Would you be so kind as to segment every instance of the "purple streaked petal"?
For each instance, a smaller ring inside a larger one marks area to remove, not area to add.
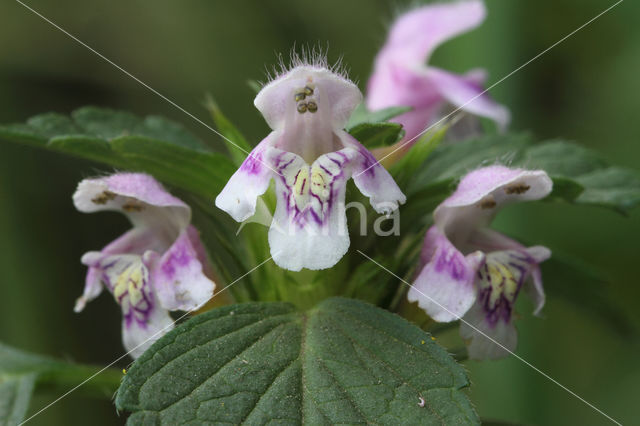
[[[340,132],[339,136],[345,146],[351,148],[352,152],[358,155],[352,155],[351,164],[351,173],[355,184],[362,194],[368,197],[373,208],[379,213],[383,213],[387,214],[397,209],[399,205],[406,203],[406,197],[402,192],[387,170],[381,166],[372,153],[351,136],[344,132]]]
[[[255,213],[257,198],[267,190],[273,173],[272,167],[269,162],[268,157],[271,146],[277,136],[275,133],[271,133],[250,153],[241,166],[229,180],[221,192],[216,198],[214,205],[230,214],[234,220],[241,222],[249,218]]]
[[[460,335],[467,343],[467,347],[469,358],[478,360],[503,358],[509,355],[509,351],[515,351],[517,344],[517,331],[512,321],[507,322],[501,321],[493,325],[487,321],[482,307],[476,302],[471,308],[464,317],[460,327]],[[497,341],[499,345],[490,339]],[[488,335],[491,339],[487,338]]]
[[[85,282],[85,288],[81,297],[77,299],[74,309],[76,313],[83,310],[87,302],[93,300],[101,293],[103,272],[99,263],[107,256],[114,255],[141,255],[149,250],[164,252],[171,243],[171,235],[156,229],[144,227],[134,227],[103,248],[100,252],[93,251],[87,253],[82,257],[81,262],[88,266],[87,276]]]
[[[111,255],[98,252],[89,252],[82,258],[82,262],[100,271],[102,275],[101,279],[110,291],[122,310],[123,320],[122,325],[124,346],[128,351],[132,351],[130,355],[136,359],[156,340],[173,327],[173,322],[166,309],[162,308],[151,285],[151,275],[140,255],[124,254]]]
[[[465,256],[457,250],[435,225],[429,229],[425,238],[425,244],[433,248],[433,255],[418,276],[408,294],[408,300],[412,302],[417,301],[420,307],[437,322],[448,322],[461,318],[473,304],[476,298],[474,283],[477,269],[483,260],[483,255],[479,251]]]
[[[538,264],[550,256],[549,250],[539,245],[526,249],[495,251],[487,254],[484,265],[479,269],[477,282],[478,292],[478,302],[484,310],[487,322],[492,325],[502,322],[511,322],[515,302],[520,291],[532,274],[540,278]],[[544,293],[540,282],[538,280],[539,288],[533,288],[533,298],[538,313],[544,303]]]
[[[206,249],[204,245],[201,240],[199,231],[191,224],[187,229],[188,237],[195,252],[198,260],[201,263],[204,275],[214,281],[215,274],[213,267]]]
[[[295,156],[295,161],[287,162],[287,167],[282,169],[283,174],[276,179],[276,188],[277,206],[269,232],[269,242],[272,256],[276,264],[283,268],[295,271],[305,268],[313,270],[324,269],[334,266],[346,252],[349,246],[349,242],[344,203],[346,182],[349,177],[349,165],[356,153],[351,149],[347,149],[327,154],[320,157],[310,166],[294,154],[286,152],[287,156]]]
[[[542,246],[535,246],[527,248],[518,242],[494,230],[486,228],[475,230],[471,235],[468,242],[468,246],[486,252],[513,250],[526,253],[532,260],[532,264],[529,271],[532,280],[525,281],[525,290],[534,303],[534,314],[538,315],[545,303],[545,294],[543,289],[541,272],[538,264],[550,258],[551,254],[549,249]]]
[[[135,359],[141,355],[157,340],[169,331],[174,328],[174,323],[167,310],[155,305],[149,310],[145,319],[141,321],[134,319],[123,318],[122,327],[122,333],[123,343],[126,350],[130,351],[130,355]]]
[[[211,280],[204,275],[202,265],[199,259],[198,254],[189,237],[189,232],[185,230],[167,251],[160,256],[154,252],[147,252],[144,257],[145,263],[151,271],[153,289],[162,307],[171,311],[177,310],[190,311],[196,310],[205,304],[212,296],[215,285]]]
[[[548,248],[541,246],[535,246],[527,248],[518,242],[498,232],[487,228],[482,228],[473,232],[468,242],[468,246],[485,252],[506,251],[514,251],[523,252],[531,258],[531,265],[529,269],[530,280],[525,281],[525,290],[534,303],[534,314],[539,315],[541,310],[545,303],[545,294],[542,283],[542,278],[540,269],[538,265],[549,258],[552,254]]]

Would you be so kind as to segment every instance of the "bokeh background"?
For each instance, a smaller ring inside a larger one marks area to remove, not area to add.
[[[252,104],[254,94],[245,81],[265,79],[265,68],[276,64],[276,53],[287,54],[294,44],[328,46],[331,60],[342,56],[363,89],[390,18],[409,3],[366,0],[283,1],[109,1],[25,1],[30,6],[205,121],[203,98],[208,91],[255,144],[268,129]],[[70,198],[78,181],[103,169],[94,164],[20,146],[0,142],[0,340],[23,349],[87,363],[106,364],[122,354],[118,309],[109,297],[101,297],[80,315],[72,313],[73,301],[81,293],[85,271],[78,261],[83,252],[100,247],[127,228],[125,219],[116,214],[84,215],[74,211]],[[640,89],[640,3],[628,0],[492,90],[492,95],[513,110],[513,130],[530,130],[541,139],[559,137],[578,141],[618,164],[640,170],[640,121],[637,117]],[[181,122],[205,140],[221,145],[218,137],[14,1],[0,3],[0,122],[22,121],[34,114],[51,111],[67,113],[86,104],[125,109],[140,114],[162,114]],[[518,323],[520,338],[518,354],[621,422],[630,424],[638,421],[639,346],[636,340],[608,325],[580,304],[580,294],[573,297],[549,297],[542,320],[526,315]],[[640,208],[625,217],[603,209],[540,203],[512,207],[500,214],[495,226],[510,234],[578,256],[610,277],[606,291],[636,326],[640,326],[638,262],[640,245]],[[494,82],[613,4],[613,0],[545,0],[536,2],[488,0],[489,17],[481,28],[448,43],[437,50],[432,63],[456,71],[485,66]],[[607,424],[606,419],[516,359],[467,364],[473,383],[470,394],[482,417],[526,424]],[[71,395],[32,421],[32,425],[121,424],[124,420],[109,402]],[[32,412],[54,399],[57,394],[46,394],[33,399]],[[567,277],[546,282],[557,287],[580,278]]]

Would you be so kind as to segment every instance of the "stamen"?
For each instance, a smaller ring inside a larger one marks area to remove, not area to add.
[[[303,90],[304,90],[304,94],[307,96],[309,96],[313,95],[314,91],[313,87],[305,86]]]
[[[302,102],[297,105],[297,111],[302,114],[303,112],[304,114],[307,110],[307,104],[303,102]]]
[[[530,186],[522,183],[516,183],[516,184],[509,186],[505,188],[505,193],[510,195],[513,194],[522,194],[526,192],[530,189]]]
[[[144,206],[140,204],[134,202],[130,202],[125,204],[121,207],[127,212],[139,212],[143,210]]]
[[[315,113],[316,112],[318,108],[316,103],[312,101],[311,101],[307,103],[307,107],[308,109],[311,113]]]
[[[114,199],[116,196],[116,194],[112,192],[108,191],[105,191],[91,200],[94,204],[104,205],[105,204],[109,201]]]
[[[294,98],[296,102],[299,102],[305,99],[306,95],[304,92],[300,92],[295,94]]]
[[[479,204],[480,208],[485,209],[490,209],[495,208],[497,204],[495,200],[490,196],[482,200],[481,200]]]

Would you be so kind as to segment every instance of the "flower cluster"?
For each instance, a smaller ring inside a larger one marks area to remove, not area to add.
[[[366,100],[353,82],[321,60],[296,63],[273,78],[256,96],[254,103],[272,130],[251,152],[215,199],[215,205],[240,223],[249,220],[256,212],[258,198],[267,192],[273,179],[276,202],[275,211],[267,236],[272,258],[279,267],[290,271],[331,269],[348,251],[350,240],[346,224],[345,202],[347,182],[351,179],[377,213],[390,214],[406,202],[406,196],[374,155],[344,129],[354,109],[364,101],[370,110],[406,105],[413,109],[393,119],[402,125],[407,133],[400,146],[407,146],[444,113],[447,104],[495,121],[501,130],[509,122],[509,112],[489,98],[483,91],[484,72],[476,71],[460,76],[424,64],[437,45],[480,24],[486,13],[481,0],[469,0],[456,3],[424,6],[399,17],[391,28],[388,39],[377,57]],[[544,171],[519,169],[496,165],[471,171],[461,179],[454,193],[433,212],[434,224],[426,233],[415,280],[407,296],[437,322],[462,321],[460,333],[467,342],[471,358],[497,358],[515,349],[514,304],[522,288],[529,291],[538,314],[545,302],[539,264],[550,256],[549,249],[539,246],[527,247],[487,227],[501,207],[514,202],[544,199],[552,190],[552,181]],[[137,173],[119,173],[111,176],[81,181],[74,196],[75,206],[82,212],[113,210],[126,214],[134,227],[99,251],[86,252],[81,261],[88,266],[85,290],[75,306],[79,312],[106,287],[123,310],[123,342],[134,357],[140,355],[150,344],[174,325],[168,311],[195,311],[211,299],[215,286],[207,256],[195,228],[190,224],[191,210],[185,203],[171,195],[150,176]]]

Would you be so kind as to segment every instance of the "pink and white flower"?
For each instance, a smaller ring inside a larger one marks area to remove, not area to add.
[[[500,208],[513,202],[543,199],[552,191],[552,181],[545,172],[514,169],[496,165],[472,171],[461,180],[455,192],[434,211],[434,224],[426,234],[421,255],[421,270],[408,294],[408,300],[416,303],[437,322],[448,322],[463,318],[460,331],[463,338],[469,341],[468,350],[470,358],[496,358],[508,355],[506,350],[480,334],[477,330],[493,338],[509,350],[514,350],[518,338],[513,321],[513,309],[516,298],[523,287],[528,291],[535,304],[535,314],[540,313],[545,301],[539,264],[550,257],[550,250],[541,246],[525,247],[519,243],[488,227]]]
[[[397,106],[409,106],[413,109],[391,120],[403,124],[406,134],[404,139],[407,148],[411,145],[410,141],[442,117],[448,104],[472,114],[494,120],[500,129],[505,129],[510,119],[509,111],[504,107],[496,103],[484,92],[483,85],[486,79],[485,70],[475,69],[463,75],[457,75],[438,68],[426,65],[431,54],[441,43],[479,26],[485,18],[486,10],[482,0],[466,0],[452,3],[432,4],[417,8],[398,17],[392,25],[387,40],[375,59],[373,74],[368,82],[366,102],[368,109],[375,110]]]
[[[405,197],[387,171],[382,167],[368,150],[343,129],[354,108],[363,100],[360,90],[342,74],[329,69],[322,61],[312,64],[299,63],[264,86],[253,102],[273,131],[253,150],[216,199],[216,206],[227,212],[238,222],[245,221],[255,213],[257,198],[266,191],[272,178],[275,182],[277,205],[269,233],[269,243],[274,262],[283,268],[295,271],[305,268],[315,270],[328,268],[336,264],[349,248],[344,201],[346,183],[351,177],[360,191],[369,198],[374,209],[380,213],[389,213],[405,202]]]
[[[99,251],[91,251],[85,254],[80,261],[89,267],[84,292],[76,302],[75,311],[82,312],[87,302],[97,297],[105,286],[111,292],[123,313],[122,329],[124,346],[134,358],[138,357],[156,340],[172,328],[173,322],[168,311],[194,311],[204,305],[212,296],[216,284],[203,273],[210,271],[210,266],[197,230],[190,224],[191,216],[190,207],[170,194],[153,177],[140,173],[118,173],[111,176],[82,180],[72,198],[78,211],[89,213],[108,210],[124,213],[133,225],[131,229]]]

